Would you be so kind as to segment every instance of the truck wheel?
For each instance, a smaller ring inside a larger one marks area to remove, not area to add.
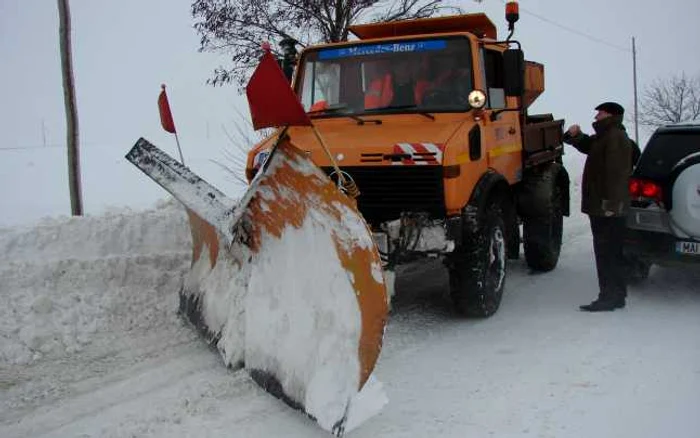
[[[549,184],[541,184],[540,190],[549,189],[551,194],[548,198],[547,214],[536,217],[527,217],[523,219],[523,238],[525,259],[529,268],[535,271],[545,272],[553,270],[557,265],[562,244],[563,229],[562,196],[560,187],[554,180]],[[551,178],[552,174],[546,175]]]
[[[506,268],[506,233],[500,204],[493,202],[487,207],[477,233],[471,234],[465,237],[461,245],[457,247],[452,255],[449,267],[450,292],[454,307],[458,313],[473,317],[489,317],[496,312],[500,304],[505,284]]]

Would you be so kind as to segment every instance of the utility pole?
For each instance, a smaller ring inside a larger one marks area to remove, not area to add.
[[[638,98],[637,75],[637,67],[636,44],[635,37],[632,37],[632,43],[633,65],[633,74],[634,96],[634,102],[635,142],[639,145],[639,139],[638,116]]]
[[[46,130],[45,121],[42,117],[41,123],[43,148],[47,146],[46,135]]]
[[[73,216],[81,216],[83,212],[80,172],[79,140],[78,120],[72,63],[71,34],[71,20],[68,0],[58,0],[59,20],[59,33],[60,49],[66,117],[67,149],[69,184],[71,211]]]

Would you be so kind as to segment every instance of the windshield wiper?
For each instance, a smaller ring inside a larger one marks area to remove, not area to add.
[[[382,124],[382,120],[378,119],[362,119],[361,117],[352,115],[348,115],[348,117],[352,118],[352,119],[357,121],[358,125],[363,125],[367,123],[370,123],[378,125]]]
[[[418,105],[412,104],[414,105],[407,105],[389,106],[378,108],[376,108],[369,110],[374,112],[384,110],[397,110],[414,109],[418,109]],[[418,111],[415,113],[434,121],[436,116],[428,112],[422,111]]]
[[[347,117],[357,122],[358,125],[363,125],[367,123],[371,123],[379,125],[383,121],[376,119],[363,119],[360,117],[353,114],[343,114],[339,111],[347,109],[347,104],[338,104],[321,109],[307,112],[310,116],[335,114]]]

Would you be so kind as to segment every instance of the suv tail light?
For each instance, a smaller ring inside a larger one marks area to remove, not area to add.
[[[645,200],[650,200],[661,204],[663,200],[663,195],[661,186],[657,183],[652,181],[636,178],[630,178],[629,183],[629,191],[630,195],[633,199],[637,199],[641,198]]]

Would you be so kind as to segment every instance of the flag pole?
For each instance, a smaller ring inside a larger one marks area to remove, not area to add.
[[[184,159],[180,145],[179,138],[177,132],[174,133],[174,134],[176,141],[177,146],[181,161],[181,162],[183,165],[185,164]]]

